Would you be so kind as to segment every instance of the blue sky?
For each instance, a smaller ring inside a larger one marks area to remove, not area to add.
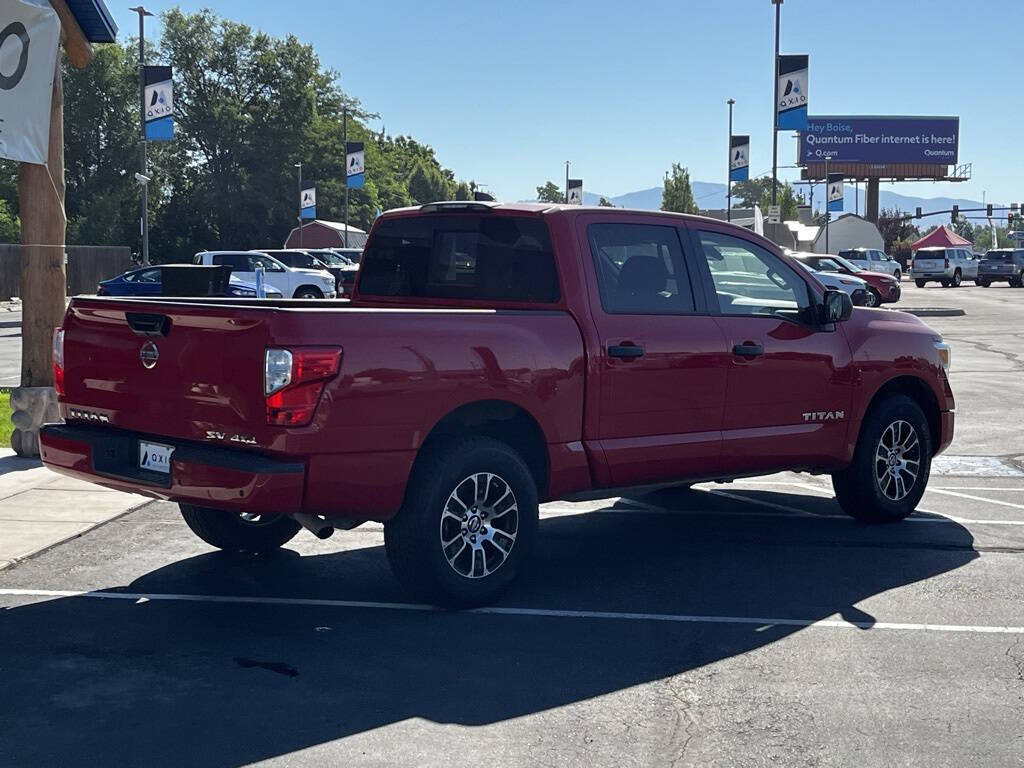
[[[563,184],[565,160],[572,161],[572,176],[583,176],[587,191],[615,195],[657,185],[673,161],[689,167],[695,180],[725,182],[728,97],[736,99],[734,130],[752,135],[751,174],[771,171],[773,8],[769,0],[637,0],[592,0],[584,4],[530,0],[513,3],[397,0],[355,3],[321,0],[285,3],[267,0],[147,1],[147,9],[158,11],[177,5],[187,11],[205,7],[278,36],[292,33],[314,46],[324,64],[341,72],[341,86],[380,114],[389,134],[406,133],[434,146],[441,162],[461,177],[485,183],[503,199],[527,199],[547,179]],[[944,195],[1009,202],[1024,198],[1022,153],[1014,151],[1021,127],[1019,100],[1005,96],[1005,83],[1020,79],[1019,38],[1017,3],[986,0],[982,14],[949,0],[924,3],[899,0],[786,0],[782,8],[782,53],[810,53],[810,114],[961,115],[960,161],[973,163],[973,180],[962,185],[922,183],[890,186],[893,191],[927,197]],[[137,30],[137,15],[108,0],[123,38]],[[796,140],[780,133],[779,165],[793,165]],[[147,38],[159,33],[159,24],[150,19]],[[796,170],[782,169],[781,178],[797,179]]]

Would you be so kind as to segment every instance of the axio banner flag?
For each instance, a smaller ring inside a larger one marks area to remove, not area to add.
[[[567,203],[573,205],[583,205],[583,179],[568,179],[567,186]]]
[[[729,176],[729,181],[746,181],[749,177],[749,155],[750,139],[749,135],[733,135],[730,139],[730,156],[729,167],[730,171]]]
[[[844,204],[843,174],[839,173],[829,173],[827,179],[827,212],[843,212]]]
[[[364,163],[365,159],[364,146],[363,142],[348,142],[346,145],[346,168],[347,184],[350,189],[359,189],[364,188],[365,182],[365,168]]]
[[[48,158],[51,101],[61,27],[57,14],[46,0],[0,0],[0,157],[28,163],[45,164]]]
[[[832,162],[883,164],[927,164],[950,165],[958,163],[959,116],[812,116],[808,118],[806,130],[801,133],[798,165],[823,162],[826,157]]]
[[[316,194],[315,181],[304,181],[300,195],[300,215],[302,219],[316,219]]]
[[[778,92],[779,96],[777,126],[779,130],[805,131],[807,127],[808,103],[808,73],[809,59],[808,55],[780,55],[778,61]]]
[[[144,97],[145,133],[147,141],[169,141],[174,137],[172,71],[170,66],[145,66],[144,71]]]

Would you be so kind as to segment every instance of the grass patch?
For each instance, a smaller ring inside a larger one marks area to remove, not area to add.
[[[0,447],[10,447],[10,438],[13,430],[13,426],[11,422],[10,390],[5,388],[0,388]]]

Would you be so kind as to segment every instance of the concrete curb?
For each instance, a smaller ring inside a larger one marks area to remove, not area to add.
[[[920,317],[947,317],[966,316],[966,311],[961,308],[911,308],[909,309],[901,309],[897,310]]]

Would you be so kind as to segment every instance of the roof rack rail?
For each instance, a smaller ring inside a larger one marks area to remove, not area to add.
[[[418,209],[422,212],[443,211],[451,210],[484,211],[489,210],[499,204],[496,202],[474,201],[441,201],[421,205]]]

